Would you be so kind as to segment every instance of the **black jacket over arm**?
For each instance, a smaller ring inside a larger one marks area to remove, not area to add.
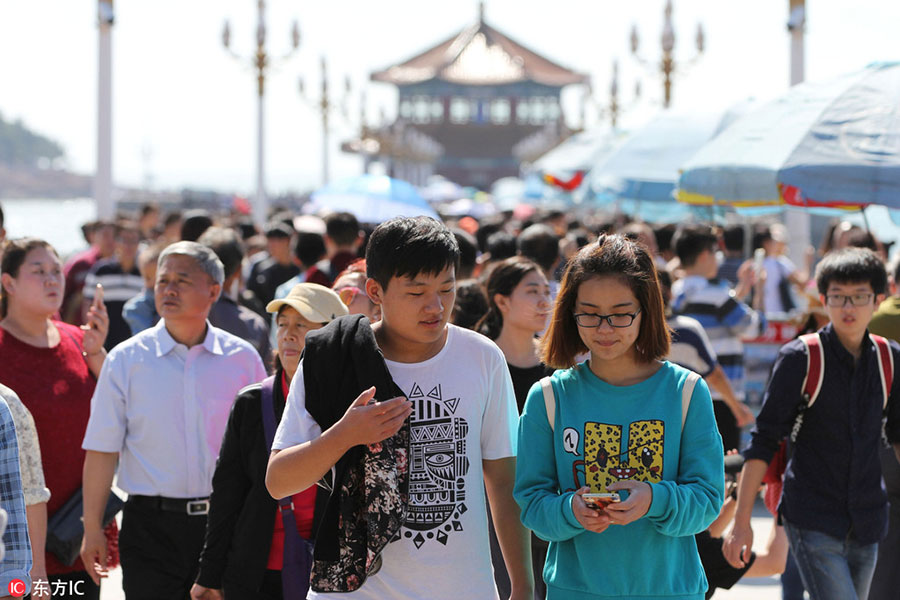
[[[302,365],[305,384],[306,408],[324,432],[341,419],[348,408],[362,392],[372,386],[376,388],[375,399],[381,402],[404,394],[391,377],[367,319],[360,315],[348,315],[334,320],[326,326],[307,335]],[[347,488],[351,472],[358,473],[364,463],[370,465],[371,459],[390,466],[393,462],[393,445],[400,445],[405,453],[408,444],[408,421],[396,437],[384,441],[377,452],[368,450],[365,446],[357,446],[348,451],[335,465],[334,491],[330,497],[316,529],[315,561],[336,561],[346,559],[338,549],[347,541],[342,540],[338,525],[343,510],[354,503],[361,503],[369,512],[369,527],[377,529],[372,523],[372,497],[347,498]],[[399,494],[404,498],[408,489],[382,490],[378,493]],[[365,490],[352,486],[351,494],[366,494]],[[400,478],[401,488],[409,482],[404,473]],[[400,515],[391,515],[397,524],[391,526],[398,528]],[[366,482],[378,489],[378,482]]]
[[[254,384],[240,391],[231,410],[214,474],[204,549],[201,555],[197,583],[208,588],[225,590],[226,597],[233,598],[249,597],[257,592],[262,583],[271,547],[277,503],[268,492],[265,483],[268,455],[262,420],[261,403],[261,384]],[[276,373],[273,389],[273,400],[276,416],[276,423],[280,422],[285,405],[280,370]]]

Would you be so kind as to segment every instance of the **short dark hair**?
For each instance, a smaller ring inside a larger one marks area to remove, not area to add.
[[[487,252],[488,239],[493,234],[502,230],[505,222],[505,219],[501,216],[497,216],[493,217],[486,217],[479,225],[479,227],[475,234],[479,248],[483,252]]]
[[[0,274],[8,274],[15,279],[18,275],[19,271],[27,256],[32,250],[43,248],[47,250],[58,257],[58,254],[51,244],[41,239],[35,238],[22,238],[6,241],[2,246],[2,252],[0,252]],[[8,310],[8,298],[0,283],[0,318],[6,318]]]
[[[198,242],[212,249],[224,266],[224,276],[226,280],[240,269],[245,253],[244,245],[235,230],[221,227],[210,227],[199,237]]]
[[[470,233],[458,228],[452,228],[451,231],[455,237],[460,250],[460,258],[459,271],[457,274],[460,279],[466,279],[470,278],[476,265],[478,248],[476,239]]]
[[[494,298],[495,295],[510,296],[522,280],[531,272],[541,270],[539,265],[533,261],[523,256],[517,256],[506,259],[499,263],[492,269],[485,285],[487,301],[487,310],[484,315],[475,326],[475,330],[493,340],[497,339],[503,329],[503,318]]]
[[[661,254],[667,251],[674,251],[672,242],[676,231],[676,226],[670,223],[659,226],[654,229],[654,233],[657,242],[658,250]]]
[[[819,294],[826,295],[830,283],[869,283],[876,295],[887,293],[887,272],[884,264],[875,252],[867,248],[848,247],[844,249],[827,254],[816,267],[815,278]]]
[[[452,317],[453,324],[467,329],[476,329],[477,324],[488,310],[488,303],[483,289],[477,279],[467,279],[457,283],[455,302]]]
[[[578,332],[578,328],[573,315],[578,289],[582,283],[595,277],[604,276],[620,277],[632,290],[640,306],[642,315],[640,331],[634,345],[639,360],[646,363],[661,359],[668,355],[671,341],[669,329],[666,323],[660,285],[654,261],[645,246],[623,236],[600,234],[598,241],[585,247],[569,261],[557,297],[550,325],[543,339],[542,359],[545,364],[554,368],[568,368],[573,366],[576,356],[588,351]]]
[[[744,252],[745,236],[744,226],[736,224],[724,228],[722,237],[724,246],[727,251],[736,252]]]
[[[2,208],[2,205],[0,205],[0,227],[1,229],[4,225],[5,220],[4,215]]]
[[[360,231],[359,223],[357,219],[352,213],[346,212],[336,212],[325,217],[326,234],[337,246],[348,246],[354,243],[358,239]]]
[[[553,268],[559,258],[559,238],[550,226],[543,224],[536,224],[528,227],[521,233],[518,239],[518,249],[520,254],[534,261],[547,271]]]
[[[407,276],[413,278],[420,273],[436,274],[449,267],[459,268],[460,252],[456,239],[446,226],[431,217],[398,217],[382,223],[374,231],[369,240],[366,252],[367,276],[373,279],[386,289],[391,278]]]
[[[241,218],[233,225],[239,233],[242,240],[246,240],[258,234],[259,233],[251,218]]]
[[[505,231],[498,231],[487,237],[486,251],[490,256],[491,262],[502,260],[516,255],[517,249],[517,243],[515,237],[511,234]]]
[[[323,236],[319,233],[302,231],[297,233],[294,245],[294,255],[304,268],[308,268],[314,265],[325,256],[326,252]]]
[[[163,226],[166,227],[176,223],[180,223],[182,220],[182,213],[176,210],[167,213],[163,219]]]
[[[190,211],[184,215],[181,226],[180,236],[182,241],[196,241],[207,229],[213,225],[212,219],[207,211],[200,209]]]
[[[156,212],[158,213],[160,209],[158,204],[154,202],[146,202],[142,203],[139,209],[139,216],[143,217],[151,213]]]
[[[879,242],[871,232],[860,228],[849,232],[847,238],[847,247],[867,248],[877,253],[879,249]]]
[[[694,265],[701,253],[717,244],[718,239],[714,231],[711,227],[702,225],[694,225],[692,226],[686,226],[677,232],[673,241],[675,252],[679,259],[683,267],[690,267]]]

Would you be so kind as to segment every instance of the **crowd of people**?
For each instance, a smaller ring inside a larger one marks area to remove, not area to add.
[[[108,570],[120,564],[128,599],[317,598],[345,592],[359,598],[707,598],[744,577],[783,574],[784,598],[889,598],[900,575],[889,563],[900,551],[900,463],[887,443],[900,444],[900,414],[893,366],[900,357],[900,340],[900,267],[887,268],[887,248],[859,227],[835,222],[818,253],[811,250],[799,266],[786,257],[786,232],[781,224],[715,226],[601,222],[592,216],[528,210],[482,219],[397,218],[371,227],[348,213],[299,216],[277,209],[261,231],[244,218],[193,211],[163,215],[149,204],[131,218],[85,225],[88,250],[63,258],[43,239],[5,236],[0,217],[0,502],[9,515],[0,584],[21,579],[34,598],[97,598]],[[759,407],[748,401],[743,341],[764,335],[768,321],[791,319],[808,336],[783,346]],[[763,489],[773,522],[765,550],[754,552],[750,516]],[[803,395],[809,377],[820,377],[821,393]],[[810,348],[821,348],[823,362],[810,361]]]

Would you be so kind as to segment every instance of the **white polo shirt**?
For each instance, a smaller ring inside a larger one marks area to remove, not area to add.
[[[91,403],[91,412],[82,447],[86,450],[120,453],[117,486],[130,494],[185,498],[210,496],[215,465],[231,407],[239,390],[248,385],[262,380],[266,374],[258,353],[249,343],[207,323],[207,333],[203,343],[190,348],[174,341],[161,319],[157,325],[138,334],[115,347],[104,362]]]

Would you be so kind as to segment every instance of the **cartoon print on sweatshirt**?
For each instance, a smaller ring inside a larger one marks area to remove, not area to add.
[[[579,489],[583,485],[588,485],[593,493],[605,493],[609,485],[620,480],[632,479],[637,481],[658,482],[662,479],[664,434],[665,426],[663,420],[643,420],[629,423],[627,439],[623,440],[624,426],[594,422],[585,422],[584,427],[583,460],[573,461],[572,471],[575,489]],[[584,484],[581,484],[580,473],[583,469]]]
[[[425,395],[418,383],[414,383],[408,397],[414,407],[410,420],[409,498],[402,534],[402,538],[411,539],[417,548],[421,548],[429,539],[446,545],[450,532],[463,530],[459,517],[467,511],[465,480],[470,464],[466,454],[466,439],[468,425],[465,419],[453,416],[459,404],[460,398],[442,399],[440,383]]]

